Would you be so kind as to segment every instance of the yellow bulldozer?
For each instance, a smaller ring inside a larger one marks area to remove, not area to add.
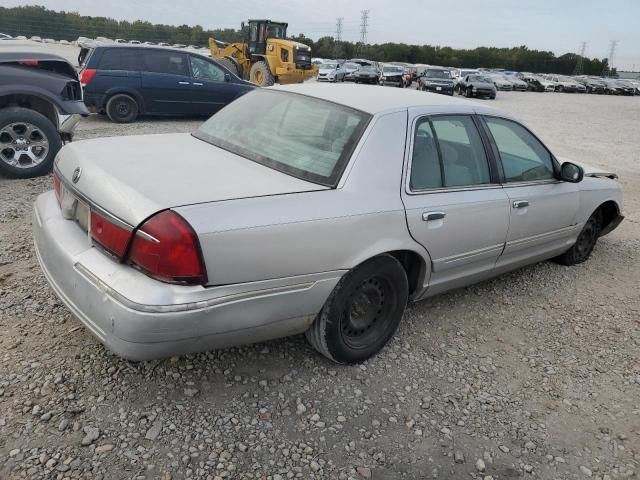
[[[236,43],[226,43],[210,38],[209,43],[212,58],[218,61],[241,78],[248,80],[260,86],[269,86],[275,83],[285,84],[298,83],[317,75],[318,67],[311,64],[311,50],[309,46],[286,39],[288,23],[264,20],[249,20],[247,26],[242,22],[242,30],[245,41]]]

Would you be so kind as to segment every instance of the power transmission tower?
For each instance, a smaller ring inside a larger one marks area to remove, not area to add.
[[[603,72],[603,76],[608,76],[611,74],[613,67],[613,61],[615,53],[615,52],[618,42],[617,40],[613,40],[611,43],[608,57],[607,68],[605,68]]]
[[[364,45],[367,43],[368,25],[369,16],[370,10],[362,10],[361,13],[361,29],[360,42]]]
[[[334,57],[339,58],[341,51],[341,47],[343,28],[343,22],[344,18],[339,16],[336,20],[336,31],[334,41]]]
[[[584,70],[584,57],[586,50],[586,42],[582,42],[580,52],[575,69],[573,75],[582,75]]]

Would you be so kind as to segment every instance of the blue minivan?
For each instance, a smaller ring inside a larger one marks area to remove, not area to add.
[[[162,47],[119,45],[96,46],[86,56],[79,77],[84,88],[84,103],[90,111],[104,113],[115,123],[132,123],[140,115],[186,115],[209,116],[242,95],[254,89],[255,85],[239,78],[220,64],[205,56],[183,50]]]

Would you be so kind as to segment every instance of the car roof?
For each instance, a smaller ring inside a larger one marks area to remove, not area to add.
[[[285,91],[306,95],[346,106],[374,115],[380,113],[418,107],[432,107],[434,112],[442,112],[444,107],[451,107],[452,111],[460,112],[493,114],[504,117],[511,118],[513,117],[497,110],[469,101],[433,93],[427,93],[411,89],[386,88],[344,84],[332,85],[316,82],[309,82],[302,84],[280,85],[268,88],[276,90]]]

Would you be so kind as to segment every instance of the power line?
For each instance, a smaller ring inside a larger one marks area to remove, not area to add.
[[[360,41],[363,45],[367,43],[368,25],[370,10],[362,10],[361,13],[361,28]]]
[[[573,74],[576,75],[581,75],[583,74],[584,66],[584,58],[586,50],[586,46],[587,44],[586,42],[582,42],[580,52],[575,69]]]

